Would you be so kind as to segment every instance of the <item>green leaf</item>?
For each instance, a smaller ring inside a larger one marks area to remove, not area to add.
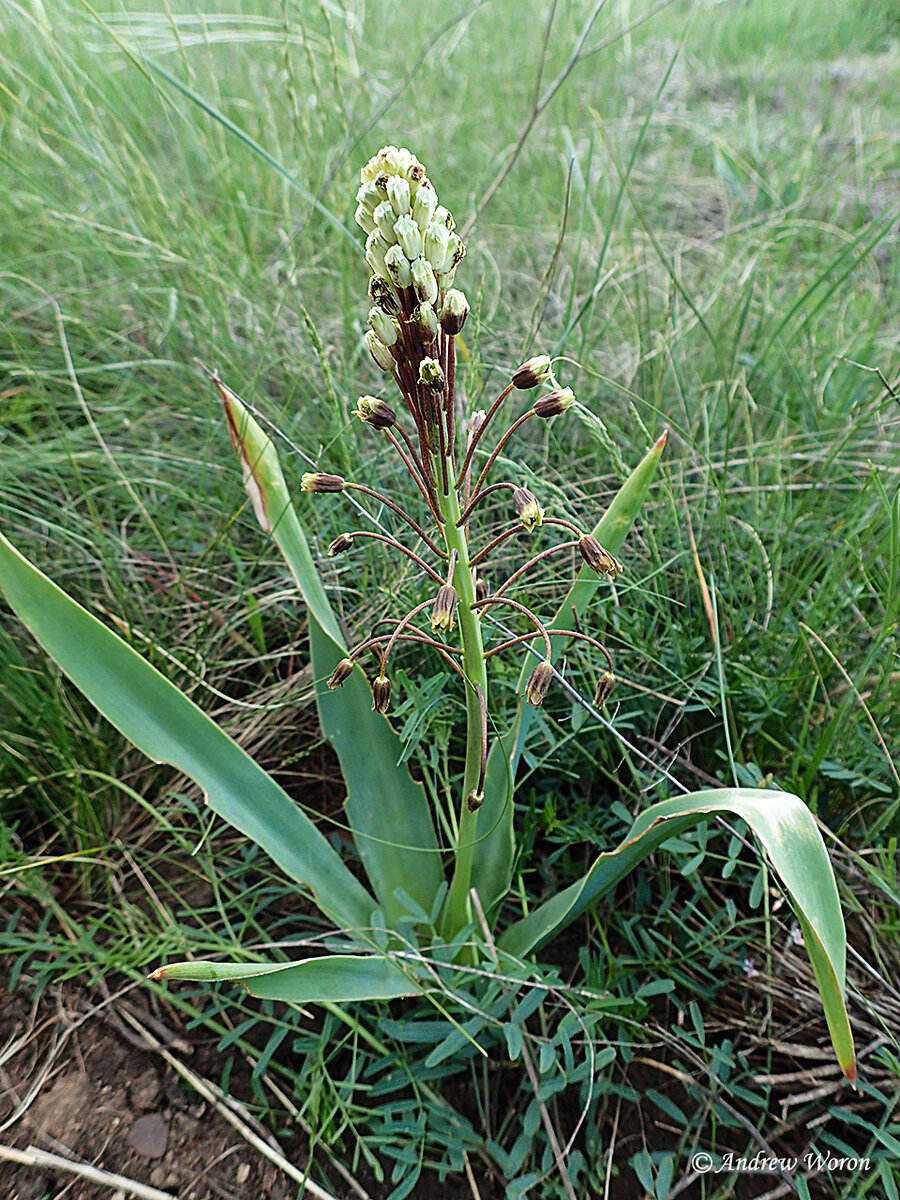
[[[375,902],[347,868],[331,845],[281,788],[236,743],[154,667],[32,565],[0,533],[0,584],[9,604],[44,649],[91,702],[127,738],[153,761],[170,764],[201,785],[210,808],[261,846],[288,875],[312,889],[318,907],[340,926],[351,930],[369,926]]]
[[[485,799],[480,811],[473,860],[472,879],[486,912],[491,912],[505,896],[510,885],[515,844],[513,821],[513,801],[515,774],[536,713],[533,707],[520,700],[516,721],[510,731],[493,742],[488,756],[484,792]],[[665,445],[666,436],[663,432],[619,490],[606,512],[592,532],[601,544],[613,554],[618,554],[647,496]],[[572,606],[581,617],[602,581],[591,568],[584,565],[548,628],[555,629],[572,628]],[[524,661],[517,686],[520,697],[536,660],[529,655]],[[566,645],[561,637],[552,640],[553,662],[558,660]]]
[[[743,818],[759,839],[788,894],[798,918],[819,990],[838,1062],[847,1078],[855,1081],[856,1071],[852,1036],[844,1002],[846,934],[832,867],[816,823],[803,801],[791,794],[772,790],[725,788],[675,797],[652,806],[638,817],[624,842],[616,850],[600,855],[584,877],[506,929],[497,945],[517,958],[543,946],[661,845],[701,821],[726,812]]]
[[[339,660],[346,656],[347,648],[315,567],[304,532],[292,503],[272,441],[238,397],[217,378],[213,378],[224,402],[231,440],[241,461],[244,482],[262,528],[275,539],[309,610],[313,673],[317,682],[316,699],[322,731],[337,751],[348,790],[345,809],[365,869],[391,928],[410,911],[397,892],[402,890],[427,912],[444,878],[430,807],[422,785],[414,782],[401,760],[404,748],[386,718],[372,711],[371,692],[361,669],[356,669],[340,688],[331,693],[323,685]]]
[[[298,1004],[315,1003],[337,1003],[395,998],[420,994],[424,989],[409,969],[389,958],[371,955],[351,955],[333,954],[289,964],[181,962],[159,968],[149,976],[153,980],[228,981],[239,981],[250,994],[259,998]]]

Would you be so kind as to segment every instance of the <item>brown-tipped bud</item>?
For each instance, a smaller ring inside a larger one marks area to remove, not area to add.
[[[384,714],[388,710],[390,699],[390,681],[384,676],[380,674],[372,683],[372,694],[373,698],[372,711]]]
[[[585,563],[600,575],[607,575],[612,579],[616,578],[623,570],[621,563],[605,549],[601,545],[592,535],[584,535],[579,542],[579,549]]]
[[[346,680],[353,673],[355,663],[349,658],[345,657],[337,664],[327,682],[327,687],[331,690],[335,690],[343,685]]]
[[[422,303],[417,306],[410,315],[409,323],[422,343],[429,345],[436,340],[439,329],[438,320],[433,307],[429,304]]]
[[[451,289],[445,295],[442,308],[440,320],[441,327],[444,333],[450,336],[454,336],[460,332],[464,325],[469,312],[469,304],[463,292],[458,289]]]
[[[538,664],[534,669],[525,687],[524,694],[527,701],[533,706],[541,706],[554,675],[552,664],[547,659]]]
[[[327,552],[328,557],[334,557],[344,553],[351,548],[353,542],[353,538],[352,534],[346,533],[342,533],[335,538],[329,546]]]
[[[481,601],[488,598],[489,594],[489,587],[487,579],[479,573],[476,577],[474,588],[476,601]]]
[[[466,803],[469,814],[477,812],[484,802],[484,793],[473,790],[466,796]]]
[[[574,402],[575,398],[574,394],[570,388],[563,388],[552,392],[545,396],[539,398],[533,405],[533,410],[536,415],[546,419],[557,415],[567,410]]]
[[[543,523],[543,511],[536,497],[527,488],[521,487],[515,490],[513,494],[513,503],[520,520],[527,531],[532,532]]]
[[[369,295],[372,301],[376,305],[389,316],[396,317],[401,311],[400,303],[390,283],[383,276],[374,275],[370,278],[369,287]]]
[[[595,694],[594,702],[595,707],[600,708],[604,706],[614,687],[616,680],[612,671],[608,670],[600,677]]]
[[[396,424],[396,414],[392,407],[379,398],[368,395],[359,397],[353,414],[367,424],[380,430],[392,427]]]
[[[425,358],[420,362],[418,382],[434,394],[439,394],[443,392],[445,379],[443,370],[438,362],[432,358]]]
[[[551,373],[551,362],[548,355],[540,355],[527,360],[512,374],[512,382],[515,388],[522,390],[528,390],[546,382]]]
[[[454,587],[450,584],[444,583],[439,590],[433,608],[431,618],[431,627],[433,632],[448,632],[452,630],[454,615],[458,602],[458,596]]]
[[[330,493],[343,492],[345,485],[345,481],[341,476],[317,472],[315,473],[304,473],[301,479],[301,490],[310,493]]]

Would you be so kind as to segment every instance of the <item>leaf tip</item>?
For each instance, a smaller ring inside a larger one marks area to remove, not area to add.
[[[664,428],[661,434],[654,443],[651,449],[658,454],[661,454],[666,444],[668,435],[668,428]]]
[[[164,965],[153,970],[147,977],[148,981],[153,981],[155,982],[160,981],[166,978],[166,971],[167,969]]]

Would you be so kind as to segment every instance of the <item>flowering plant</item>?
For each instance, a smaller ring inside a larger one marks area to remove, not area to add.
[[[516,919],[502,907],[512,884],[515,855],[514,782],[533,716],[553,682],[561,649],[576,642],[594,652],[601,667],[594,705],[602,708],[615,683],[612,658],[599,639],[575,627],[602,583],[623,571],[617,557],[650,486],[666,437],[652,445],[591,531],[545,513],[539,499],[518,480],[497,478],[507,443],[527,422],[554,420],[574,404],[573,392],[555,379],[549,357],[539,355],[518,366],[487,411],[465,412],[456,371],[457,343],[470,307],[454,280],[465,249],[422,164],[408,151],[386,146],[363,168],[356,217],[365,233],[371,306],[366,348],[397,389],[396,408],[380,396],[360,396],[354,414],[402,460],[418,499],[418,512],[367,484],[321,470],[303,475],[302,492],[365,498],[388,510],[396,524],[347,531],[331,542],[330,556],[349,554],[360,540],[375,539],[411,561],[423,580],[422,598],[405,614],[391,614],[353,648],[348,647],[317,570],[271,438],[238,395],[213,372],[256,518],[280,549],[308,609],[312,666],[321,727],[339,755],[348,790],[345,813],[368,883],[361,882],[327,839],[271,778],[191,702],[125,642],[62,592],[0,536],[0,582],[10,604],[53,658],[111,722],[151,758],[172,764],[201,785],[212,808],[264,848],[340,931],[329,954],[296,962],[183,962],[158,968],[155,979],[239,979],[254,996],[300,1002],[380,999],[439,991],[452,967],[523,972],[522,962],[567,926],[646,856],[693,824],[722,813],[745,819],[761,843],[793,902],[816,977],[838,1059],[847,1078],[855,1077],[854,1052],[844,1002],[845,935],[833,873],[817,827],[800,798],[774,790],[726,788],[674,796],[641,812],[621,846],[598,857],[584,877]],[[449,806],[410,776],[398,737],[388,722],[393,657],[413,644],[458,675],[466,712],[465,755],[459,784]],[[490,743],[489,663],[501,653],[524,653],[519,710],[510,730]],[[581,567],[557,613],[547,621],[526,604],[521,588],[538,571],[574,554]],[[530,544],[548,532],[564,537],[539,549],[492,589],[484,573],[491,554],[514,537]],[[515,517],[486,536],[483,524],[503,498]],[[488,449],[505,404],[521,403],[527,403]],[[362,667],[374,653],[378,671],[368,684]]]

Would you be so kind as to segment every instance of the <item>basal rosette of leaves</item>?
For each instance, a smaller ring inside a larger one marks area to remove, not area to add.
[[[348,529],[332,542],[330,555],[348,554],[373,537],[413,564],[421,580],[421,598],[409,611],[392,614],[351,647],[331,606],[271,438],[233,389],[213,374],[254,514],[285,559],[308,612],[313,672],[322,731],[338,753],[347,786],[346,815],[367,880],[361,883],[305,813],[233,740],[125,641],[63,592],[0,535],[0,585],[10,606],[63,671],[122,734],[155,761],[170,764],[199,783],[213,811],[260,845],[335,925],[334,952],[302,961],[184,962],[159,967],[155,979],[238,980],[255,996],[297,1003],[366,1001],[441,992],[447,968],[510,971],[522,979],[522,964],[668,839],[719,814],[738,816],[752,829],[790,898],[803,932],[838,1061],[848,1079],[855,1079],[854,1051],[845,1005],[845,931],[833,872],[817,826],[801,798],[775,790],[727,788],[673,796],[643,811],[620,846],[598,857],[584,877],[516,919],[508,920],[502,904],[512,885],[516,848],[514,783],[534,712],[554,683],[560,654],[575,647],[602,668],[595,703],[603,705],[615,686],[615,664],[590,624],[591,600],[624,569],[618,557],[655,476],[666,435],[649,448],[592,529],[547,514],[539,498],[506,471],[505,447],[526,424],[562,419],[575,400],[544,354],[519,364],[486,411],[466,412],[455,357],[470,306],[455,280],[466,251],[422,164],[407,150],[385,146],[361,171],[355,218],[366,234],[370,305],[365,345],[394,394],[359,397],[349,408],[404,465],[416,504],[364,482],[321,470],[304,474],[300,487],[317,503],[345,503],[347,495],[390,513],[390,527]],[[398,655],[410,648],[452,673],[466,706],[465,755],[451,808],[437,822],[436,803],[403,763],[403,748],[389,721],[392,670]],[[492,739],[490,671],[498,655],[521,655],[519,714],[505,735]],[[581,566],[557,612],[542,615],[530,603],[532,584],[575,554]],[[515,538],[529,542],[524,562],[489,588],[486,568],[499,548]],[[510,517],[498,532],[483,519],[502,501]],[[497,634],[496,615],[518,632]]]

